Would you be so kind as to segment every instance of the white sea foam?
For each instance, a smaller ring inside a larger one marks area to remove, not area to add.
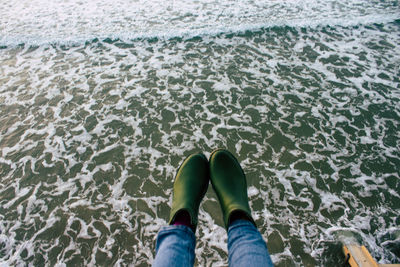
[[[284,245],[283,251],[274,253],[273,258],[277,263],[286,259],[298,260],[300,256],[290,245],[293,240],[303,245],[302,255],[321,255],[310,250],[321,240],[334,241],[334,233],[342,229],[360,232],[362,240],[388,261],[394,257],[384,253],[371,225],[375,220],[381,234],[397,226],[390,200],[400,198],[396,188],[387,181],[399,179],[398,169],[388,165],[389,170],[370,169],[372,161],[398,157],[398,136],[392,132],[400,124],[390,112],[399,115],[396,65],[400,57],[398,49],[389,49],[391,57],[385,58],[386,52],[369,47],[374,43],[399,44],[397,25],[386,24],[352,27],[321,27],[293,28],[297,33],[284,34],[285,27],[244,37],[208,36],[201,41],[167,41],[151,42],[147,40],[126,43],[127,48],[101,41],[72,47],[44,45],[36,49],[2,49],[0,71],[6,78],[0,80],[0,98],[8,109],[2,116],[0,164],[4,164],[1,204],[7,214],[0,214],[0,240],[7,265],[22,264],[39,250],[47,257],[51,246],[61,245],[61,237],[69,239],[56,264],[71,260],[68,250],[79,254],[86,245],[76,237],[96,240],[83,264],[96,265],[96,252],[103,251],[109,256],[121,233],[132,240],[133,246],[121,247],[121,254],[137,259],[136,265],[150,263],[154,256],[154,237],[159,228],[166,223],[172,190],[172,180],[180,162],[189,151],[205,150],[207,156],[214,147],[227,147],[236,152],[248,177],[250,203],[265,239],[274,231],[278,231]],[[199,241],[196,250],[200,265],[207,265],[210,258],[215,264],[226,265],[226,233],[214,210],[219,206],[214,196],[209,193],[204,200],[210,205],[199,210]],[[299,14],[327,3],[312,1],[306,3],[285,1],[270,12],[289,6],[301,7]],[[59,11],[67,23],[77,20],[74,13],[64,14],[78,2],[69,2],[63,11],[51,3],[46,12]],[[66,226],[55,240],[39,239],[64,220]],[[60,35],[54,34],[42,24],[50,42],[59,40],[70,25],[59,25]],[[343,12],[324,13],[325,7],[320,10],[331,26],[333,15],[342,26]],[[243,4],[228,6],[224,16],[244,14]],[[385,3],[367,2],[366,12],[386,11]],[[20,240],[17,232],[40,225],[33,236]],[[360,66],[359,77],[338,75],[337,72]],[[308,45],[318,55],[316,60],[303,58]],[[374,122],[363,114],[375,105],[381,105],[373,112]],[[179,21],[201,25],[189,15]],[[214,10],[209,2],[187,3],[191,7],[203,3],[207,9]],[[25,36],[15,42],[40,41],[40,36],[31,39]],[[116,9],[105,2],[97,2],[109,12]],[[298,9],[292,9],[287,20],[300,24],[293,17]],[[376,197],[379,208],[362,199]],[[351,1],[344,4],[347,11],[359,2]],[[48,19],[27,14],[26,18],[43,21]],[[358,25],[360,16],[356,14],[349,23]],[[379,13],[372,22],[386,22]],[[109,21],[102,30],[115,30]],[[87,21],[95,31],[98,21]],[[73,30],[70,40],[80,40]],[[82,41],[93,33],[83,32]],[[164,122],[163,111],[171,115]],[[260,22],[248,17],[253,26]],[[246,78],[236,81],[235,73]],[[390,108],[387,114],[382,113],[385,105]],[[93,10],[87,13],[89,17],[99,11]],[[386,216],[388,223],[376,218]],[[379,84],[379,90],[372,87],[375,82]],[[24,18],[18,18],[18,23],[25,23]],[[28,256],[23,259],[24,248]],[[394,19],[390,12],[387,19]]]

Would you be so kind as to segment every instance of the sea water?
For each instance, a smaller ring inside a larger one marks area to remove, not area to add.
[[[202,150],[208,157],[213,149],[223,147],[237,156],[247,176],[248,192],[253,215],[276,266],[338,266],[343,262],[341,239],[350,235],[368,248],[374,258],[381,263],[399,263],[400,257],[400,10],[398,1],[358,0],[317,0],[223,1],[83,0],[17,0],[0,2],[0,265],[98,266],[149,266],[155,255],[155,238],[158,230],[167,223],[172,197],[172,185],[177,168],[187,155]],[[216,196],[210,186],[200,208],[196,250],[196,266],[227,266],[227,238]]]

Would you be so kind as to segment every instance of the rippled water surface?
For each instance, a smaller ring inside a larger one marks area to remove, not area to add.
[[[229,1],[158,2],[154,1],[102,2],[57,1],[50,5],[38,0],[31,2],[17,1],[15,6],[9,2],[0,8],[0,244],[0,265],[121,265],[148,266],[154,258],[155,236],[169,216],[173,179],[179,165],[189,153],[203,151],[207,157],[214,148],[226,147],[237,156],[247,176],[250,202],[254,217],[277,266],[337,266],[342,260],[340,238],[349,234],[368,247],[373,257],[382,263],[400,263],[400,33],[399,6],[397,1],[301,1],[250,1],[238,6]],[[200,209],[196,251],[196,266],[227,266],[226,236],[216,196],[210,186]]]

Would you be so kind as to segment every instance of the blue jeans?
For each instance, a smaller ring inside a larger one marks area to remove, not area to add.
[[[228,233],[228,248],[229,266],[235,267],[246,266],[258,267],[273,266],[266,244],[258,230],[251,222],[243,220],[236,220],[229,226]],[[171,266],[193,266],[195,258],[195,236],[193,232],[189,227],[181,225],[163,227],[157,235],[156,246],[156,256],[152,267]]]

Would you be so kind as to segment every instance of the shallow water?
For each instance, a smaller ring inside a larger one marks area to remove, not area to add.
[[[129,9],[120,2],[91,2],[95,9],[80,1],[60,1],[50,5],[37,1],[30,5],[20,2],[12,7],[0,9],[1,40],[0,63],[0,263],[7,265],[121,265],[148,266],[153,260],[156,233],[168,218],[174,175],[181,162],[192,152],[203,151],[207,156],[217,147],[226,147],[237,156],[247,176],[251,208],[260,230],[267,242],[274,262],[277,266],[336,266],[342,259],[340,240],[350,233],[366,246],[380,263],[400,262],[400,230],[400,138],[400,27],[398,2],[359,1],[335,2],[305,1],[247,2],[238,7],[227,1],[217,4],[210,1],[160,3],[152,1],[130,3],[138,9]],[[210,187],[200,209],[196,251],[196,266],[227,266],[226,235],[215,194]],[[11,21],[6,19],[22,11],[26,14]]]

